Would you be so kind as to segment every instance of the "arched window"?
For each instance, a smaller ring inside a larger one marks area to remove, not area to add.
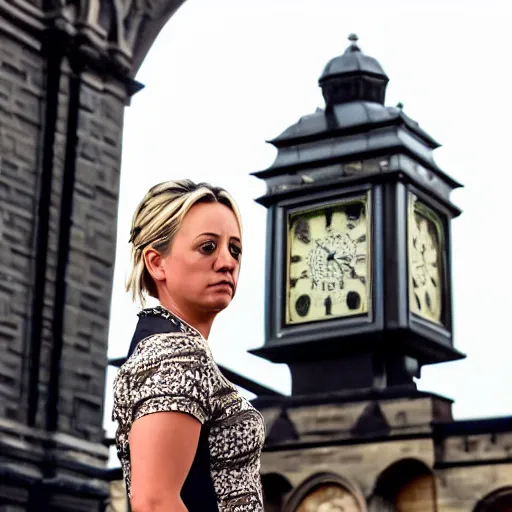
[[[393,464],[384,470],[378,478],[373,492],[369,500],[369,512],[408,512],[412,510],[420,510],[426,512],[437,511],[436,498],[435,479],[431,469],[422,462],[415,459],[403,459]]]
[[[512,487],[504,487],[489,494],[479,501],[474,509],[474,512],[507,512],[512,511]]]
[[[286,512],[366,512],[367,510],[364,498],[356,486],[344,478],[334,474],[318,474],[308,479],[300,485],[285,504],[283,511]]]
[[[265,512],[279,512],[281,511],[287,494],[292,490],[292,486],[286,478],[277,473],[265,473],[261,477],[264,499],[264,508]]]

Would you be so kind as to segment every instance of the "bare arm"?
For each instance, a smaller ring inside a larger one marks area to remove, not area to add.
[[[186,512],[187,510],[181,499],[180,493],[193,461],[197,449],[200,433],[201,423],[190,415],[178,412],[159,412],[144,416],[134,422],[130,432],[129,439],[130,446],[132,506],[133,512]]]

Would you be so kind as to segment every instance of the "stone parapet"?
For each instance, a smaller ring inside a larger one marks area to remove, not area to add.
[[[512,494],[512,417],[458,422],[451,417],[451,401],[440,396],[411,390],[407,392],[384,393],[375,391],[359,392],[352,395],[335,393],[321,396],[260,398],[253,401],[265,417],[267,438],[262,458],[262,477],[267,502],[265,510],[290,512],[310,510],[313,505],[344,503],[352,511],[384,512],[393,510],[458,512],[495,510],[487,507],[495,492]]]

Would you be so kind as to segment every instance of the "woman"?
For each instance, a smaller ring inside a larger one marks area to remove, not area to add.
[[[156,297],[162,306],[142,310],[131,345],[128,360],[120,369],[115,379],[113,419],[118,422],[116,444],[133,512],[158,512],[263,511],[259,471],[260,454],[264,439],[263,418],[222,375],[213,360],[207,341],[214,317],[229,305],[236,291],[242,252],[240,215],[234,201],[225,190],[185,180],[163,183],[150,189],[134,213],[131,231],[132,268],[126,288],[144,305],[145,295]]]

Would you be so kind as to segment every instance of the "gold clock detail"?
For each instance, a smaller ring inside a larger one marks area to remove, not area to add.
[[[370,256],[369,251],[370,223],[368,207],[369,195],[345,200],[337,203],[291,213],[288,218],[286,324],[295,324],[367,313],[369,301]]]
[[[434,211],[419,200],[412,192],[409,196],[409,212],[408,216],[409,234],[408,250],[409,254],[409,294],[410,310],[421,317],[438,324],[442,324],[443,305],[442,301],[443,279],[442,257],[443,245],[443,231],[441,218]]]

